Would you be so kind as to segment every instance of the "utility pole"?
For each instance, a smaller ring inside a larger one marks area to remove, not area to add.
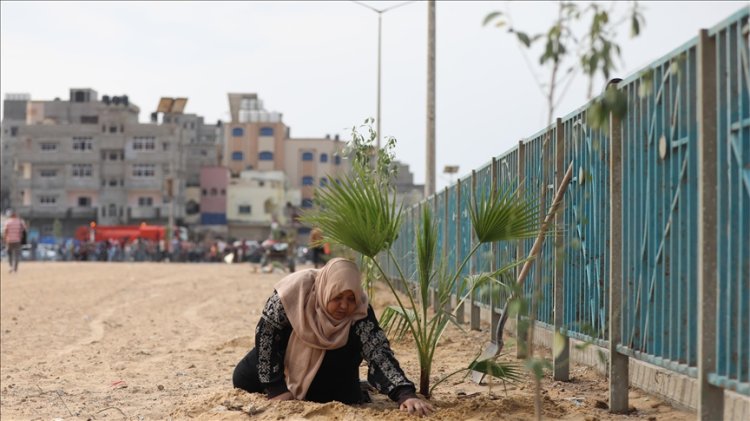
[[[428,1],[428,71],[427,94],[427,117],[426,140],[426,160],[425,197],[435,194],[435,69],[436,50],[435,47],[435,0]]]
[[[377,136],[376,151],[379,151],[381,146],[381,64],[382,26],[382,10],[378,14],[378,44],[377,67],[377,97],[376,124]]]

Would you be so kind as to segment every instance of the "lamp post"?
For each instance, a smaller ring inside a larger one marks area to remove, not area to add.
[[[456,174],[459,170],[459,166],[457,165],[446,165],[444,168],[443,173],[448,175],[449,177],[449,184],[451,185],[453,184],[453,180],[454,174]]]
[[[386,12],[411,3],[417,0],[408,1],[389,7],[382,9],[378,9],[361,2],[352,0],[352,2],[375,12],[378,14],[378,41],[377,64],[377,99],[376,122],[377,141],[376,145],[378,150],[380,149],[381,141],[381,55],[382,47],[381,49],[382,41],[382,15]]]

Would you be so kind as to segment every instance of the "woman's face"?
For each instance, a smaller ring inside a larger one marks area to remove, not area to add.
[[[356,298],[352,290],[346,290],[335,296],[327,303],[326,310],[335,320],[341,320],[350,316],[353,314],[356,308]]]

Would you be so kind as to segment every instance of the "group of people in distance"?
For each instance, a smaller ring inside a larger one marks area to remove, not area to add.
[[[430,403],[417,396],[415,385],[407,378],[395,356],[361,285],[361,274],[356,264],[343,258],[333,258],[324,263],[323,235],[318,228],[311,233],[315,268],[298,271],[285,276],[277,283],[263,310],[255,331],[255,347],[234,367],[233,386],[252,393],[264,393],[272,400],[303,400],[317,402],[338,401],[347,404],[359,404],[371,402],[368,390],[373,387],[397,403],[401,410],[420,416],[428,415],[435,410]],[[26,229],[23,221],[11,210],[3,227],[4,238],[8,251],[11,272],[17,272],[23,233]],[[363,359],[368,363],[367,381],[360,381],[359,369]]]

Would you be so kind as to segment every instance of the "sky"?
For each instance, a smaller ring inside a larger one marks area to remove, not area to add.
[[[141,109],[140,120],[146,122],[162,96],[189,98],[185,112],[201,114],[210,123],[229,120],[228,92],[257,92],[267,110],[281,112],[294,137],[322,137],[328,134],[349,138],[352,128],[376,115],[378,14],[352,1],[194,2],[0,2],[0,94],[29,93],[35,100],[68,99],[69,88],[92,88],[102,95],[126,95]],[[547,31],[558,11],[556,2],[437,1],[436,12],[436,185],[439,190],[455,179],[441,172],[446,165],[458,165],[462,177],[547,126],[547,104],[538,81],[547,79],[550,71],[538,65],[538,50],[526,51],[507,30],[481,24],[488,13],[502,10],[516,28],[532,34]],[[397,138],[396,158],[410,165],[416,184],[425,181],[427,81],[427,2],[414,1],[382,14],[381,134]],[[646,22],[639,37],[631,38],[627,24],[619,29],[617,39],[623,51],[614,75],[625,78],[695,37],[701,28],[710,28],[749,4],[745,2],[639,2]],[[587,80],[577,71],[554,113],[562,117],[587,103]],[[629,3],[600,2],[617,16],[625,16]],[[405,3],[396,1],[365,1],[370,6],[381,9]],[[594,80],[594,92],[600,92],[606,81]]]

